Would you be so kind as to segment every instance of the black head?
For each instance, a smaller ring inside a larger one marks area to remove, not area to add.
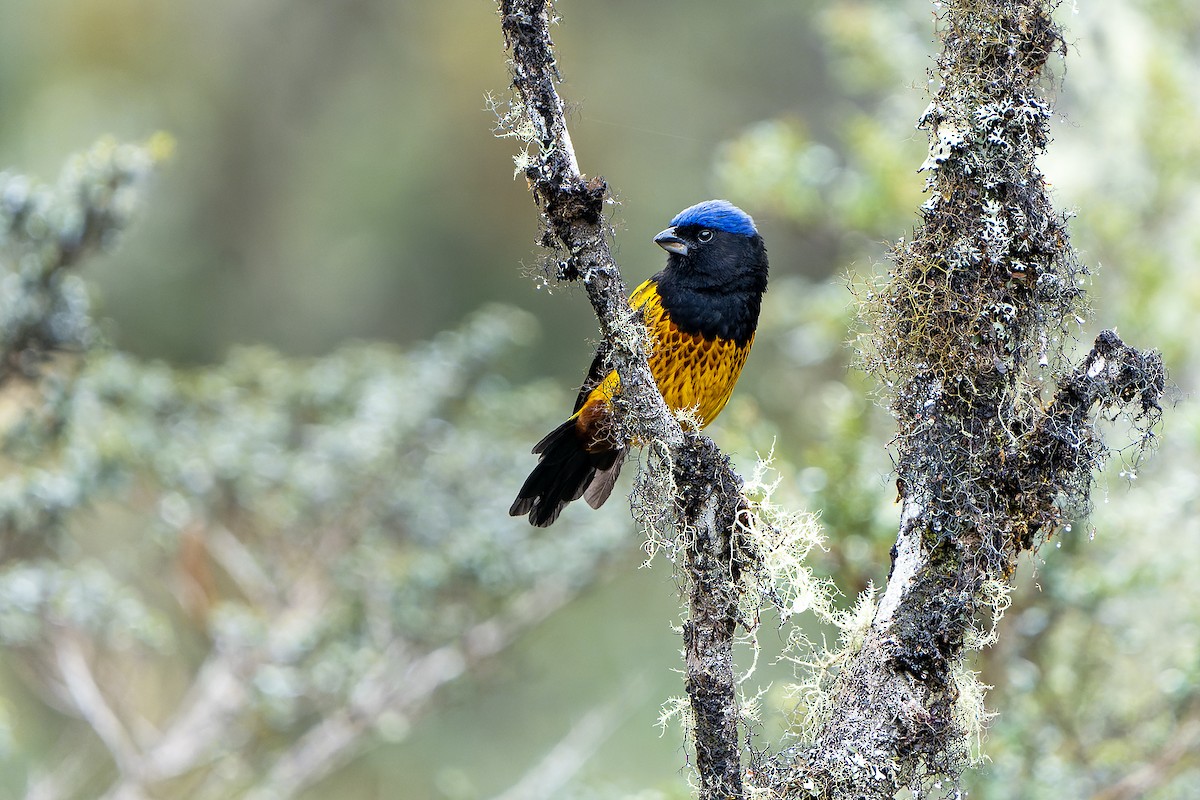
[[[665,275],[680,286],[699,291],[748,291],[761,293],[766,287],[768,265],[765,247],[751,217],[740,209],[725,200],[711,200],[692,206],[676,215],[668,228],[657,235],[653,240],[669,253]]]
[[[685,209],[671,221],[671,225],[653,240],[668,252],[667,267],[655,277],[660,298],[673,321],[686,331],[710,338],[714,336],[743,343],[749,341],[756,327],[763,293],[767,287],[768,263],[765,246],[750,216],[727,201],[711,200]]]

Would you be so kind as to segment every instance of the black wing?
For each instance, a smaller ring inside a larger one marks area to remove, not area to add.
[[[602,341],[598,347],[592,363],[578,395],[573,412],[578,412],[591,392],[611,371],[608,361],[612,346],[606,341]],[[659,272],[638,286],[631,295],[630,302],[636,311],[651,303],[651,309],[658,305],[661,314],[661,302],[658,298],[657,288],[665,272]]]
[[[602,341],[596,351],[593,361],[583,382],[572,413],[578,412],[591,392],[607,375],[612,370],[608,363],[608,357],[612,346],[606,341]]]

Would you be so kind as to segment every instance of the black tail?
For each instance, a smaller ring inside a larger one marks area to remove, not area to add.
[[[539,462],[524,483],[509,510],[510,515],[519,516],[528,513],[530,524],[545,528],[553,523],[568,503],[583,497],[592,508],[599,508],[610,495],[622,465],[627,448],[589,452],[576,430],[576,421],[574,416],[546,435],[531,451],[541,455]]]

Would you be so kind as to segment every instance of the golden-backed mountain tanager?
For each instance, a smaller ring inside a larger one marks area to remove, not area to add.
[[[768,276],[768,262],[765,246],[750,216],[727,201],[712,199],[683,210],[653,240],[668,253],[666,267],[637,288],[631,295],[631,306],[642,313],[651,338],[649,368],[666,403],[673,410],[691,410],[702,428],[716,418],[730,397],[753,343]],[[531,524],[542,527],[552,524],[569,502],[583,497],[592,508],[599,508],[609,496],[630,446],[613,431],[611,399],[621,390],[617,372],[606,368],[606,355],[601,347],[582,386],[571,417],[548,434],[532,450],[541,457],[509,509],[512,516],[528,514]]]

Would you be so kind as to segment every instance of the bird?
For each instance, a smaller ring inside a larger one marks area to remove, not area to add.
[[[752,347],[768,278],[768,259],[764,243],[750,215],[726,200],[710,200],[685,208],[652,240],[667,253],[666,267],[638,286],[629,299],[633,309],[642,313],[652,343],[648,366],[667,406],[675,412],[690,410],[700,429],[712,422],[726,405]],[[610,496],[630,445],[614,434],[611,400],[621,391],[617,371],[607,368],[607,352],[602,343],[582,385],[571,416],[534,445],[532,452],[541,456],[509,509],[510,516],[528,515],[529,523],[540,528],[553,524],[567,504],[582,497],[595,510]]]

